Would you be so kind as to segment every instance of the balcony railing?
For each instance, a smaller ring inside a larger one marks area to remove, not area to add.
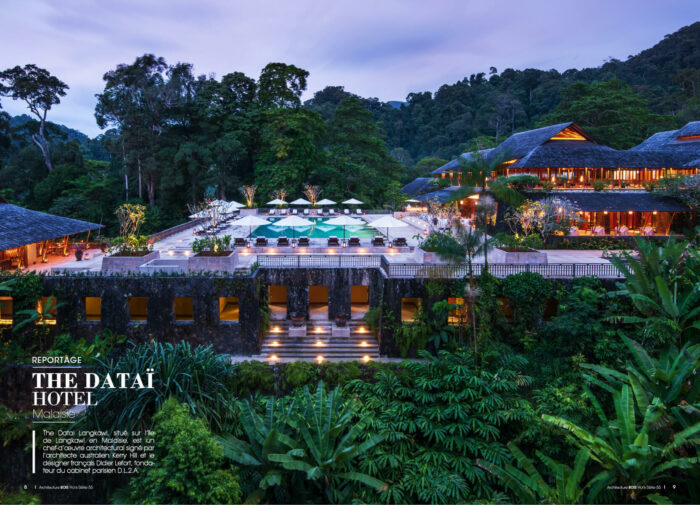
[[[349,254],[327,255],[315,255],[295,254],[293,255],[258,255],[258,265],[262,268],[380,268],[388,277],[397,278],[463,278],[469,275],[468,265],[401,263],[388,262],[383,255],[353,255]],[[620,279],[624,277],[615,266],[609,263],[560,263],[538,264],[516,264],[490,263],[487,268],[490,274],[501,278],[513,274],[524,272],[534,272],[548,278],[569,278],[589,276],[601,278]],[[472,265],[474,275],[480,275],[484,267],[480,262]]]

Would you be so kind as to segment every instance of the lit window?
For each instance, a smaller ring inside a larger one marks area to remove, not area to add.
[[[458,306],[448,315],[448,324],[455,324],[464,323],[466,320],[466,305],[464,305],[464,298],[448,297],[448,303]]]
[[[190,297],[175,297],[173,301],[175,320],[178,321],[193,321],[193,299]]]
[[[238,297],[219,297],[219,317],[220,321],[239,321],[239,302]]]
[[[12,324],[13,320],[13,301],[12,297],[0,297],[0,325],[8,325]]]
[[[420,298],[402,298],[401,301],[402,304],[401,309],[401,322],[410,322],[414,321],[418,318],[418,314],[420,310],[421,304]]]
[[[146,321],[147,317],[148,301],[146,297],[129,297],[128,301],[129,307],[129,315],[130,321]]]
[[[85,321],[101,321],[101,297],[85,297]]]

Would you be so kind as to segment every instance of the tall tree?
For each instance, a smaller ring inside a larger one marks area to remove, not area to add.
[[[258,98],[262,107],[266,109],[272,108],[293,107],[299,107],[301,104],[300,96],[306,89],[309,72],[293,65],[289,65],[282,63],[269,63],[262,71],[259,80]]]
[[[23,67],[17,66],[0,72],[0,96],[10,97],[14,100],[21,100],[25,102],[30,110],[39,120],[39,131],[31,136],[33,141],[41,151],[46,167],[50,173],[53,169],[50,153],[50,144],[45,135],[46,117],[52,106],[60,103],[60,97],[65,96],[69,86],[45,70],[32,64],[28,64]]]

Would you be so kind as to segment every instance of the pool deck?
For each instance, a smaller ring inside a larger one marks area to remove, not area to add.
[[[273,255],[291,255],[295,254],[318,255],[382,255],[388,263],[424,264],[424,252],[418,248],[419,240],[414,237],[423,235],[425,230],[429,228],[428,224],[417,216],[403,214],[399,218],[407,223],[405,227],[389,229],[390,238],[405,237],[408,247],[403,248],[371,247],[371,238],[360,238],[361,247],[328,247],[327,238],[310,238],[310,245],[306,248],[276,247],[276,239],[270,238],[268,247],[237,248],[236,269],[241,270],[249,269],[258,259],[258,254]],[[39,272],[62,271],[89,272],[99,272],[102,267],[103,252],[96,250],[88,250],[87,259],[78,262],[73,255],[56,257],[50,257],[48,262],[31,265],[27,270]],[[154,243],[154,250],[159,252],[161,259],[183,260],[192,256],[192,246],[195,239],[194,228],[189,228],[178,232]],[[549,263],[584,264],[608,263],[601,250],[544,250]],[[234,226],[230,223],[216,231],[217,236],[229,235],[235,238],[248,238],[250,231],[249,227]],[[488,254],[489,263],[498,263],[502,261],[499,257],[502,251],[496,250]],[[369,223],[388,214],[372,214],[360,216]],[[473,263],[484,263],[484,256],[473,257]],[[376,235],[386,235],[385,231]],[[256,236],[254,228],[252,236]]]

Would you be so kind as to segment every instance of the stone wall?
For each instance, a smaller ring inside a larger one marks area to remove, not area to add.
[[[259,350],[261,339],[259,300],[259,281],[254,277],[194,277],[179,276],[165,277],[155,276],[133,277],[91,276],[80,277],[66,276],[44,277],[46,294],[55,293],[61,305],[58,310],[56,327],[58,331],[68,331],[77,338],[91,339],[97,333],[104,329],[128,336],[138,341],[148,341],[152,339],[168,342],[188,341],[193,344],[212,345],[217,352],[244,355],[256,354]],[[219,297],[239,297],[239,322],[219,321]],[[175,321],[173,303],[174,297],[192,297],[194,321]],[[128,306],[128,297],[147,297],[147,321],[130,321]],[[85,297],[101,297],[101,321],[85,321]]]

